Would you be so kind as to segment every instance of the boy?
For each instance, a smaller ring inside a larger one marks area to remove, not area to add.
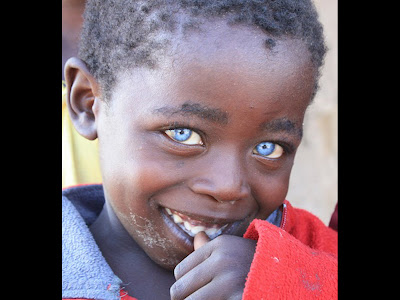
[[[321,28],[314,7],[308,1],[88,1],[81,41],[80,58],[70,58],[65,69],[68,109],[74,126],[81,135],[90,140],[98,139],[102,184],[68,189],[63,191],[63,298],[108,299],[202,299],[332,299],[337,297],[337,234],[308,212],[294,208],[285,200],[295,153],[301,141],[304,114],[314,96],[325,50]]]

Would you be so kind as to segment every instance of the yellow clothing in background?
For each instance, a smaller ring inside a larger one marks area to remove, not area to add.
[[[98,144],[97,139],[93,141],[88,140],[80,135],[75,129],[71,121],[66,104],[66,89],[64,83],[62,85],[62,188],[73,185],[91,183],[102,183],[98,155]]]

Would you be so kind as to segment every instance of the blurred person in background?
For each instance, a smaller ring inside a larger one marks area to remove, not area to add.
[[[81,136],[73,127],[68,112],[65,96],[65,87],[63,81],[62,88],[62,187],[88,183],[100,183],[101,181],[97,150],[97,141],[89,141]],[[79,38],[83,19],[82,16],[86,0],[62,0],[62,79],[64,82],[64,65],[68,58],[78,55]]]
[[[82,16],[84,9],[85,4],[85,0],[62,0],[62,78],[64,81],[64,66],[67,59],[73,56],[77,56],[78,51],[79,37],[83,19],[82,20]]]

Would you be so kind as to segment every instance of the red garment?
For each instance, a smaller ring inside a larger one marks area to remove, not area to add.
[[[120,292],[121,300],[137,300],[137,299],[128,295],[127,292],[123,291],[122,289]]]
[[[261,220],[254,220],[250,225],[244,237],[258,240],[255,254],[246,283],[242,300],[277,299],[337,299],[338,288],[337,277],[337,232],[326,226],[315,216],[305,210],[294,208],[285,200],[286,207],[283,213],[284,217],[280,228]]]

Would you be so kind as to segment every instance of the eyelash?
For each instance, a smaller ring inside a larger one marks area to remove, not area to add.
[[[295,146],[288,142],[283,141],[279,140],[277,140],[271,139],[273,140],[268,140],[268,142],[273,143],[277,145],[278,145],[283,148],[284,154],[290,154],[294,152],[295,150]]]

